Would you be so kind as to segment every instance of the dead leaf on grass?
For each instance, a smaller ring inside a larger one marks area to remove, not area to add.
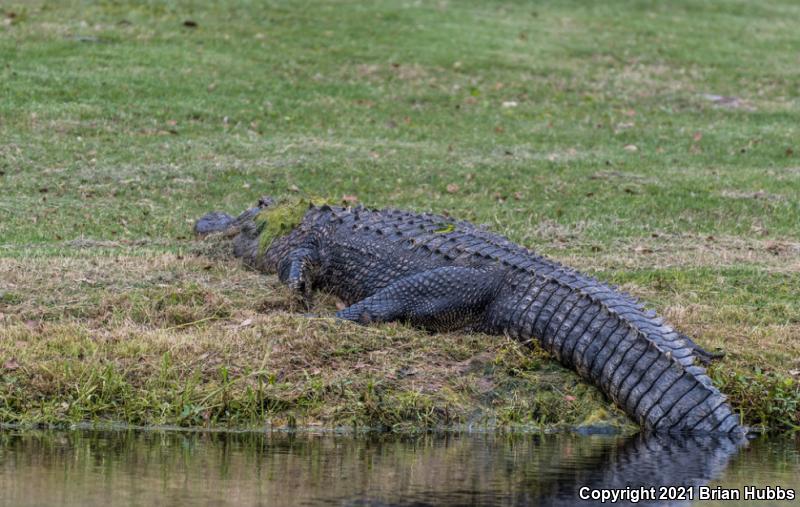
[[[3,369],[8,371],[12,371],[16,370],[20,368],[20,364],[17,362],[16,358],[12,358],[7,361],[3,363]]]

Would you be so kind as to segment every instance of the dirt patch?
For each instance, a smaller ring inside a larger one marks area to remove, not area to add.
[[[771,272],[800,272],[800,243],[789,239],[776,239],[770,240],[748,239],[731,236],[704,236],[693,234],[676,234],[654,233],[652,237],[616,242],[611,246],[597,251],[591,255],[581,254],[569,254],[558,258],[562,262],[580,269],[602,270],[607,269],[661,269],[678,267],[755,265],[760,266]],[[557,239],[552,248],[561,249],[575,244],[566,245]],[[552,236],[543,235],[548,241],[553,242]]]
[[[769,193],[763,190],[760,190],[751,192],[735,190],[722,190],[719,195],[727,198],[738,199],[747,199],[771,201],[783,201],[787,200],[786,196],[779,194]]]
[[[608,180],[622,182],[622,183],[627,182],[643,184],[646,183],[654,183],[658,180],[640,174],[629,172],[606,170],[608,171],[597,171],[590,176],[590,179],[595,180]]]
[[[361,78],[373,81],[381,81],[393,78],[399,79],[405,81],[419,81],[429,79],[431,72],[426,68],[418,64],[412,63],[407,64],[399,63],[394,63],[390,64],[360,64],[355,66],[355,74]]]
[[[748,100],[733,96],[724,96],[713,94],[704,94],[700,96],[714,105],[715,107],[729,109],[740,109],[751,112],[756,111],[756,107]]]

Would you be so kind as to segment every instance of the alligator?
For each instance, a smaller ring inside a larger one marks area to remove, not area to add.
[[[389,209],[335,206],[301,199],[280,203],[271,198],[264,198],[237,217],[218,211],[208,213],[195,222],[195,233],[203,237],[213,233],[233,240],[233,254],[253,269],[274,274],[303,301],[309,301],[313,290],[320,289],[336,295],[348,306],[336,313],[336,318],[361,324],[401,321],[433,331],[462,330],[505,335],[529,343],[534,339],[560,363],[594,385],[646,430],[667,433],[746,434],[738,416],[701,366],[714,357],[630,295],[585,274],[540,255],[482,227],[446,216]]]

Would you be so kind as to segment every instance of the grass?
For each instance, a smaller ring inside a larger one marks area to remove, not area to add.
[[[349,2],[31,2],[3,4],[0,37],[0,421],[30,423],[120,420],[138,424],[228,425],[355,425],[404,429],[454,424],[550,427],[620,417],[597,392],[543,356],[498,337],[427,334],[396,325],[362,329],[301,317],[274,280],[246,271],[190,238],[191,221],[210,208],[236,213],[266,194],[281,196],[300,192],[387,206],[445,212],[481,223],[528,246],[622,286],[641,297],[707,348],[723,348],[727,357],[712,369],[713,377],[750,424],[783,429],[798,426],[800,300],[800,173],[798,131],[796,3],[774,1],[675,2],[665,7],[644,2]],[[318,311],[330,315],[336,303],[322,297]]]
[[[69,421],[123,421],[139,425],[165,424],[257,427],[266,424],[279,427],[341,425],[409,431],[442,425],[561,426],[580,424],[606,405],[601,395],[547,359],[542,351],[530,351],[507,338],[465,334],[432,335],[398,325],[363,328],[323,318],[303,318],[291,297],[276,281],[244,270],[231,260],[210,263],[204,256],[141,253],[139,257],[104,256],[80,258],[8,260],[2,264],[16,286],[48,285],[48,291],[16,302],[14,318],[3,327],[2,355],[15,358],[2,377],[0,419],[6,422],[58,424]],[[332,313],[332,298],[320,297],[314,312]],[[616,410],[605,419],[624,426],[625,418]],[[88,273],[94,278],[75,281]]]

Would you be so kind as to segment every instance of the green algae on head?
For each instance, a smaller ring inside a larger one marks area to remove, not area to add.
[[[269,206],[258,213],[255,219],[259,236],[259,253],[265,252],[270,246],[274,240],[288,234],[301,223],[310,206],[321,206],[329,202],[327,198],[313,196],[315,197],[304,197],[283,199],[277,203]]]

